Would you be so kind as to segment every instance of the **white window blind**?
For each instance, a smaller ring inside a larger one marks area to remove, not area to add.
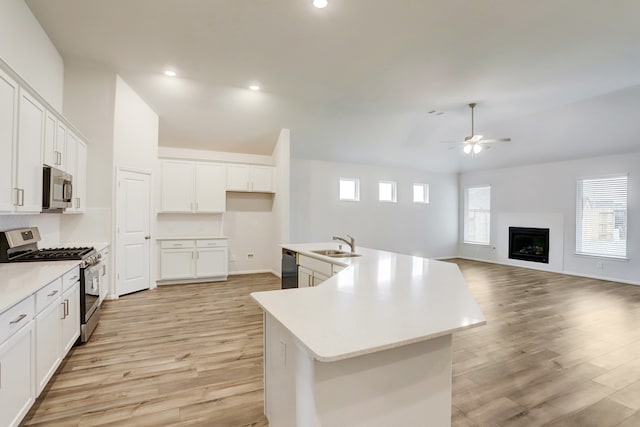
[[[603,178],[583,179],[577,181],[576,232],[576,252],[580,254],[626,258],[627,236],[627,176],[618,176]]]
[[[464,194],[464,242],[475,244],[490,244],[490,209],[491,189],[488,185],[484,187],[474,187],[466,188]]]

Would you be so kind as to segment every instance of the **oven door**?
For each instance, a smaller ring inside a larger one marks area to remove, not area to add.
[[[81,323],[86,324],[99,306],[99,278],[102,267],[102,261],[96,264],[85,268],[84,267],[81,284]]]

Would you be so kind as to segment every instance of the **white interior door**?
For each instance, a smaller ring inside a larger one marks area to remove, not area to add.
[[[116,230],[117,236],[117,244],[116,289],[118,296],[150,288],[150,237],[151,221],[150,212],[151,206],[150,175],[138,172],[119,170],[116,196],[117,204]]]

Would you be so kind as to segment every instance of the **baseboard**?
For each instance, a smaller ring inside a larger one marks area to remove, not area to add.
[[[451,257],[456,258],[468,260],[473,261],[482,262],[501,265],[512,267],[529,269],[554,273],[561,274],[569,275],[577,277],[581,277],[605,281],[627,284],[640,286],[640,282],[622,279],[618,279],[601,276],[591,275],[581,273],[566,271],[560,271],[533,267],[535,266],[528,267],[517,265],[508,264],[506,263],[493,260],[488,260],[484,259],[461,256]]]
[[[455,256],[446,256],[434,257],[430,257],[427,259],[440,260],[444,260],[454,258],[460,258],[460,257],[453,255]]]
[[[249,270],[235,271],[231,271],[227,274],[231,275],[243,275],[250,274],[269,273],[273,273],[273,271],[269,269],[260,269],[258,270]]]
[[[219,282],[226,281],[228,277],[223,277],[202,278],[192,279],[185,279],[165,280],[161,280],[157,281],[156,285],[159,286],[169,285],[182,284],[206,283],[209,282]]]
[[[273,270],[269,271],[275,276],[281,279],[281,273]]]

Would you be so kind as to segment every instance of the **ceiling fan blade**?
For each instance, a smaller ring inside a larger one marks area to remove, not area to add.
[[[472,135],[468,142],[475,143],[480,142],[482,140],[483,136],[481,135]]]
[[[463,144],[467,142],[463,141],[440,141],[440,143],[447,144]]]
[[[511,142],[511,138],[495,138],[493,139],[485,139],[481,141],[478,142],[482,143],[486,143],[501,142]]]

